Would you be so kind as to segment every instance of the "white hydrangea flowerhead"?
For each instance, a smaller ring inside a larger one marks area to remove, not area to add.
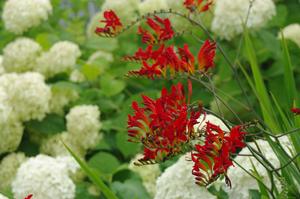
[[[9,102],[9,97],[7,93],[6,93],[4,88],[0,87],[0,129],[2,129],[5,124],[10,123],[10,120],[13,119],[12,116],[12,108]]]
[[[215,3],[215,7],[214,16],[212,24],[212,29],[215,34],[224,39],[228,40],[232,39],[243,32],[243,26],[247,20],[246,24],[248,28],[259,28],[263,26],[276,14],[276,10],[275,3],[271,0],[235,0],[234,2],[231,0],[217,0]],[[249,13],[250,2],[253,2],[251,8]]]
[[[161,1],[163,0],[145,0],[139,4],[139,11],[141,15],[148,14],[146,13],[151,13],[155,11],[158,11],[162,9],[167,9],[168,7],[167,2],[165,0]]]
[[[283,36],[284,34],[285,39],[288,39],[294,42],[300,47],[300,24],[291,24],[287,26],[282,30]],[[279,32],[279,36],[281,39],[281,35]]]
[[[34,119],[41,120],[49,110],[49,101],[51,97],[51,92],[49,88],[44,81],[44,77],[41,74],[33,72],[28,72],[21,74],[14,74],[16,73],[5,74],[0,77],[0,87],[2,87],[8,95],[9,99],[9,102],[13,108],[13,113],[17,118],[18,120],[23,121],[28,121]]]
[[[207,122],[209,122],[220,127],[223,131],[229,131],[229,129],[221,119],[211,114],[205,114],[207,115],[202,114],[197,120],[199,123],[194,125],[194,130],[196,131],[205,130],[205,125],[206,127]]]
[[[79,97],[79,95],[76,90],[72,89],[67,89],[60,87],[51,87],[51,98],[49,104],[51,114],[52,113],[56,113],[62,115],[64,114],[64,107],[70,103],[78,99]]]
[[[79,83],[83,82],[87,79],[86,78],[82,72],[78,69],[75,69],[71,72],[69,80],[72,82]]]
[[[193,161],[187,161],[186,158],[191,156],[189,152],[186,156],[182,156],[177,162],[165,170],[163,174],[157,179],[155,199],[160,199],[164,198],[171,199],[197,199],[201,198],[208,199],[216,199],[216,197],[209,193],[207,189],[199,186],[195,184],[194,176],[192,174]]]
[[[104,73],[106,69],[108,69],[110,62],[111,64],[114,60],[113,54],[111,53],[99,50],[95,52],[88,58],[87,63],[87,64],[94,65],[98,66],[100,70],[100,74],[102,74]]]
[[[7,152],[11,152],[15,151],[18,147],[21,141],[23,134],[24,127],[23,126],[21,122],[13,121],[15,122],[8,123],[1,128],[0,133],[0,154]]]
[[[68,155],[64,156],[60,156],[56,157],[56,161],[60,163],[65,165],[67,170],[69,173],[69,175],[75,174],[80,168],[79,164],[76,161],[72,156]]]
[[[71,72],[72,68],[75,66],[77,59],[81,56],[81,52],[78,45],[72,42],[68,41],[63,41],[55,43],[52,47],[51,47],[49,51],[42,54],[37,60],[36,69],[34,69],[44,75],[48,78],[55,76],[57,74],[65,72]]]
[[[30,194],[33,194],[35,199],[51,199],[55,198],[64,199],[75,199],[75,185],[69,176],[69,168],[68,164],[54,158],[44,155],[39,155],[29,159],[25,162],[21,164],[20,168],[18,169],[16,177],[12,184],[12,191],[15,198],[21,199],[25,197]]]
[[[101,129],[100,115],[100,111],[98,107],[93,105],[80,105],[72,108],[66,117],[67,123],[67,129],[68,133],[75,137],[73,139],[77,139],[79,144],[85,149],[93,148],[99,141],[101,137],[99,133],[100,127]]]
[[[129,169],[139,174],[143,181],[143,184],[148,192],[153,198],[156,192],[156,181],[158,177],[161,173],[160,169],[158,164],[148,165],[138,166],[134,165],[134,162],[136,162],[144,156],[142,154],[138,154],[130,163],[129,165]]]
[[[5,27],[7,30],[16,34],[21,34],[26,31],[30,28],[37,26],[43,21],[47,20],[48,19],[48,15],[52,13],[52,8],[51,4],[49,0],[7,0],[5,4],[3,9],[2,18],[4,22]]]
[[[104,60],[109,63],[113,62],[114,61],[113,54],[109,53],[110,52],[100,51],[101,50],[94,52],[88,59],[87,63],[90,64],[91,64],[98,61],[98,60],[101,61],[99,60]]]
[[[63,144],[62,141],[70,148],[71,148],[73,152],[77,155],[83,158],[86,152],[80,144],[78,144],[77,140],[71,135],[67,132],[63,132],[58,134],[57,134],[43,141],[40,147],[40,152],[48,155],[55,156],[64,156],[69,155],[69,153]]]
[[[141,0],[105,0],[104,4],[103,2],[101,9],[103,13],[104,11],[109,10],[113,10],[118,16],[123,24],[125,24],[130,21],[135,20],[135,18],[137,15],[137,8],[140,1]],[[102,17],[103,19],[103,15],[102,13]],[[125,8],[127,9],[124,9]]]
[[[33,40],[29,38],[21,37],[8,44],[3,50],[3,66],[6,72],[18,72],[20,73],[33,70],[36,64],[36,60],[39,55],[41,54],[42,50],[41,46],[36,42]]]
[[[259,190],[259,188],[256,180],[248,174],[241,168],[239,166],[235,166],[228,169],[228,175],[232,183],[232,187],[231,189],[224,185],[223,186],[224,190],[229,194],[229,198],[249,199],[249,189],[255,189]],[[267,170],[264,168],[262,164],[253,157],[245,156],[236,156],[235,161],[248,171],[251,172],[253,171],[253,165],[261,177],[263,182],[270,186],[270,182]],[[259,140],[258,139],[257,143],[262,153],[267,160],[276,168],[280,167],[280,163],[276,155],[270,146],[267,141]],[[286,139],[281,140],[283,145],[285,149],[292,144]],[[240,154],[250,155],[251,153],[247,147],[240,152]],[[248,144],[255,149],[257,149],[256,145],[253,142]]]
[[[3,56],[0,55],[0,75],[4,74],[5,72],[5,70],[3,64]]]
[[[8,94],[5,90],[5,89],[0,86],[0,139],[0,154],[7,152],[11,152],[17,149],[21,141],[23,133],[23,125],[19,122],[17,120],[14,113],[13,112],[13,108],[10,103],[10,99]]]
[[[11,153],[3,158],[0,164],[0,190],[6,190],[10,187],[12,182],[16,175],[18,169],[22,162],[23,163],[26,159],[26,157],[24,153]]]
[[[0,193],[0,199],[8,199],[8,198]]]

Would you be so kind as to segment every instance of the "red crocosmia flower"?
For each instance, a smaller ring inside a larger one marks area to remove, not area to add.
[[[154,79],[154,77],[165,77],[168,75],[173,76],[177,73],[183,73],[194,74],[196,68],[194,55],[191,53],[187,44],[185,44],[183,48],[178,48],[178,52],[175,51],[175,47],[172,45],[165,47],[165,44],[155,45],[149,44],[145,50],[139,48],[137,52],[132,56],[126,56],[123,58],[127,61],[137,61],[142,63],[142,67],[136,71],[130,71],[129,74],[141,76],[145,76],[149,78]],[[214,62],[215,50],[216,46],[214,42],[207,40],[201,48],[198,55],[199,65],[199,71],[206,71],[210,68],[214,66]]]
[[[157,16],[154,16],[154,19],[150,18],[147,18],[147,25],[153,30],[155,34],[154,35],[148,31],[143,29],[142,27],[139,27],[138,32],[138,34],[142,35],[142,42],[148,44],[153,44],[159,42],[165,41],[173,38],[174,34],[170,20],[167,18],[163,19]]]
[[[33,194],[31,194],[27,196],[23,199],[31,199],[33,196]]]
[[[292,112],[296,115],[300,115],[300,108],[291,108],[291,112]]]
[[[230,135],[225,138],[226,139],[228,143],[230,143],[231,146],[230,151],[232,153],[234,153],[238,150],[236,149],[241,149],[245,147],[246,146],[244,140],[243,142],[244,137],[246,134],[246,132],[243,132],[241,126],[236,126],[232,128],[229,134]]]
[[[103,28],[98,27],[96,28],[95,33],[99,35],[104,34],[114,35],[115,34],[121,31],[122,27],[122,23],[121,23],[119,18],[115,13],[114,11],[110,10],[104,12],[104,16],[105,20],[101,20],[100,22],[106,23],[105,27]]]
[[[159,76],[163,73],[162,72],[158,65],[156,64],[151,65],[153,66],[149,66],[147,62],[143,61],[143,65],[141,69],[137,71],[131,71],[130,70],[129,75],[131,75],[146,76],[151,79],[154,79],[155,76]]]
[[[156,43],[156,39],[149,31],[145,30],[141,27],[139,27],[138,30],[138,34],[142,36],[142,42],[148,44],[154,44]]]
[[[161,92],[161,97],[155,100],[147,96],[142,96],[143,100],[143,107],[140,107],[136,101],[131,104],[134,111],[134,115],[128,115],[128,129],[129,141],[142,143],[144,147],[144,156],[139,162],[156,161],[162,161],[166,158],[178,154],[183,153],[183,146],[188,143],[194,134],[194,130],[193,126],[198,123],[197,120],[202,112],[198,111],[192,111],[188,114],[188,107],[186,103],[186,98],[184,94],[184,88],[180,82],[176,86],[172,86],[170,93],[164,88]]]
[[[206,40],[200,50],[198,54],[198,60],[199,70],[204,71],[202,70],[206,71],[211,68],[214,67],[214,60],[216,47],[216,43],[214,42],[209,41],[211,40]]]
[[[209,9],[213,2],[213,0],[185,0],[184,5],[190,12],[198,11],[199,12],[204,12],[208,10],[209,10]]]
[[[203,145],[197,144],[195,146],[195,151],[191,154],[194,164],[192,172],[195,176],[196,183],[202,186],[206,186],[213,182],[221,175],[225,176],[226,182],[228,186],[231,186],[231,182],[227,175],[227,171],[230,166],[233,166],[233,163],[231,159],[231,154],[236,153],[238,149],[241,149],[245,147],[244,138],[246,133],[241,130],[243,128],[240,126],[236,126],[232,128],[230,132],[227,135],[220,127],[207,121],[205,139]]]
[[[178,52],[180,56],[185,69],[190,73],[194,73],[195,65],[195,59],[193,54],[191,53],[187,44],[186,45],[185,43],[183,48],[178,48]]]

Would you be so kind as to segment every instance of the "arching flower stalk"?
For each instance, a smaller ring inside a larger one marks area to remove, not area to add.
[[[162,88],[161,95],[158,99],[153,99],[142,94],[142,107],[135,100],[132,104],[133,114],[128,116],[128,141],[143,144],[143,158],[139,159],[136,163],[138,165],[150,164],[164,161],[180,154],[191,152],[191,158],[194,164],[192,172],[196,177],[196,183],[202,186],[206,186],[218,179],[221,175],[225,176],[226,182],[230,187],[231,183],[227,175],[228,168],[233,165],[231,156],[246,145],[243,140],[246,133],[242,131],[242,126],[233,127],[228,133],[224,131],[218,126],[209,122],[207,122],[206,129],[199,131],[193,127],[199,123],[198,118],[204,113],[200,105],[197,110],[190,108],[190,102],[192,90],[192,84],[188,80],[188,97],[186,98],[183,85],[180,83],[172,86],[170,93],[166,88]],[[150,14],[146,17],[142,17],[135,22],[146,18],[146,27],[139,26],[137,34],[141,36],[142,43],[147,46],[144,48],[139,48],[133,55],[124,57],[124,61],[133,61],[141,64],[141,68],[137,70],[129,72],[129,75],[143,76],[152,79],[159,77],[165,78],[169,76],[174,77],[179,74],[186,74],[189,76],[204,73],[214,67],[214,61],[216,50],[216,42],[207,39],[200,48],[196,58],[190,50],[188,44],[181,47],[166,43],[174,38],[175,33],[169,18],[161,18],[154,14]],[[97,28],[96,32],[100,36],[116,36],[128,28],[126,28],[121,31],[122,25],[119,19],[113,11],[107,11],[103,13],[106,20],[100,21],[106,23],[105,28]],[[201,12],[207,11],[212,4],[212,0],[186,0],[183,5],[192,12],[196,11]],[[161,11],[161,13],[172,13],[171,9],[169,12]]]

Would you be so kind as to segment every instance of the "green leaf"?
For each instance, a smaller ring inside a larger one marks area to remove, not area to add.
[[[150,197],[146,190],[142,184],[141,181],[134,180],[130,179],[132,180],[127,180],[124,182],[123,183],[119,182],[113,182],[112,187],[112,189],[116,191],[118,197],[122,199],[150,199]]]
[[[270,128],[275,132],[279,132],[280,130],[272,109],[271,102],[269,97],[260,71],[255,53],[254,47],[251,40],[247,29],[245,29],[244,34],[246,51],[247,51],[248,60],[250,64],[254,79],[255,91],[257,93],[259,102],[261,107],[261,109],[264,119]]]
[[[48,114],[42,121],[34,120],[30,121],[25,124],[26,128],[30,131],[34,132],[35,133],[47,135],[52,135],[60,133],[66,130],[66,126],[64,117],[61,116],[56,114]]]
[[[106,96],[112,96],[116,95],[122,91],[126,86],[126,85],[125,81],[121,80],[118,80],[113,77],[113,76],[107,74],[103,76],[102,76],[100,80],[101,87],[103,91]]]
[[[261,199],[261,195],[259,191],[257,190],[250,189],[249,192],[249,199]]]
[[[59,37],[57,37],[57,35],[46,33],[41,33],[36,36],[36,41],[41,45],[44,50],[47,50],[51,48],[51,47],[55,42],[59,41]]]
[[[84,64],[81,69],[80,71],[81,71],[88,80],[92,81],[98,78],[98,77],[101,73],[102,72],[100,67],[96,65],[92,64]]]
[[[210,186],[208,189],[208,191],[214,195],[215,197],[216,195],[218,199],[229,199],[229,197],[227,193],[228,192],[225,192],[222,188],[221,186],[219,190],[216,190],[218,189],[214,186]]]
[[[63,143],[66,148],[69,152],[75,159],[78,163],[82,169],[93,183],[99,188],[107,199],[118,199],[118,198],[105,184],[93,171],[87,164],[87,163],[80,159],[65,143]]]
[[[116,144],[118,148],[125,157],[129,157],[134,155],[138,153],[140,149],[140,145],[136,143],[129,142],[127,141],[128,137],[127,133],[125,132],[120,132],[116,134]]]
[[[110,51],[110,52],[118,48],[118,40],[114,38],[103,38],[96,36],[94,37],[89,38],[87,42],[86,43],[86,47],[92,50],[97,50]]]
[[[121,169],[114,173],[113,178],[112,176],[112,181],[115,182],[115,181],[124,182],[127,180],[131,179],[140,180],[141,182],[141,179],[139,175],[135,172],[134,172],[131,170],[127,168],[123,169]]]
[[[97,170],[101,173],[106,174],[111,174],[116,171],[120,164],[117,158],[109,153],[104,152],[100,152],[96,154],[90,159],[89,158],[88,165],[91,166],[89,167]]]
[[[97,199],[98,197],[90,195],[88,191],[88,186],[92,186],[90,184],[82,182],[83,183],[76,184],[76,194],[75,199]]]
[[[57,82],[53,84],[51,84],[51,89],[55,92],[56,90],[60,91],[58,90],[73,90],[80,91],[80,87],[76,84],[71,82],[64,81],[60,81],[58,82]]]
[[[281,41],[283,54],[284,66],[284,81],[286,88],[288,104],[289,107],[288,108],[292,107],[294,100],[298,99],[297,98],[297,93],[294,76],[292,68],[292,65],[291,60],[286,41],[282,32],[281,31],[281,36],[282,40]]]

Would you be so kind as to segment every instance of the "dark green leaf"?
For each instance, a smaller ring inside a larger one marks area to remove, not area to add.
[[[33,132],[36,133],[47,135],[53,135],[59,133],[60,133],[66,130],[65,120],[64,117],[61,116],[56,114],[50,114],[46,116],[42,121],[34,120],[27,122],[25,125],[28,130]]]
[[[92,168],[93,168],[99,171],[104,174],[111,174],[115,171],[116,171],[120,164],[117,158],[109,153],[104,152],[100,152],[96,154],[88,161],[88,165]]]

